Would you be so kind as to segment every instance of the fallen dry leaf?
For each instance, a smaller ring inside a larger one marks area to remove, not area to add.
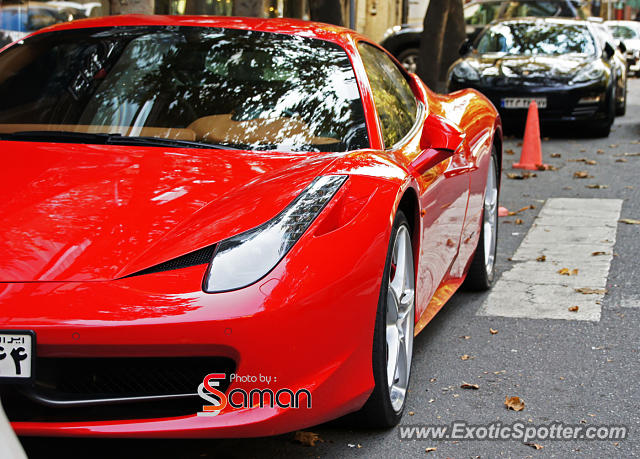
[[[425,451],[426,453],[433,452],[437,451],[437,447],[429,447],[425,449]]]
[[[595,165],[598,163],[594,160],[592,160],[582,157],[584,158],[568,159],[569,162],[582,162],[589,165]]]
[[[606,252],[602,251],[595,251],[594,253],[593,251],[591,255],[593,256],[606,255]]]
[[[586,188],[595,189],[604,189],[608,188],[608,185],[592,184],[588,184],[590,185],[586,185]]]
[[[581,179],[586,178],[593,178],[593,176],[589,175],[588,172],[584,171],[575,171],[572,177]]]
[[[430,382],[436,382],[437,379],[434,377],[435,378],[430,378]]]
[[[598,154],[604,154],[605,152],[604,150],[600,149],[599,149],[595,152]]]
[[[498,334],[498,330],[497,330],[490,328],[490,334],[494,335],[497,334]]]
[[[623,158],[619,158],[614,161],[617,162],[622,163],[627,162],[627,160]]]
[[[626,152],[625,151],[624,156],[631,157],[633,157],[640,156],[640,152],[638,152],[632,153]]]
[[[536,261],[540,262],[544,262],[546,261],[546,257],[545,255],[541,255],[535,259],[537,260]]]
[[[609,148],[617,148],[618,146],[618,144],[613,144],[609,145]]]
[[[469,339],[472,337],[467,335],[463,335],[458,338],[466,339],[464,340]]]
[[[415,414],[415,412],[411,411],[409,411],[408,414],[410,416],[414,416]]]
[[[523,207],[515,212],[518,213],[519,213],[529,209],[535,209],[535,206],[534,205],[530,205]]]
[[[507,177],[510,179],[521,180],[530,178],[535,177],[537,177],[537,174],[529,172],[523,172],[519,174],[515,173],[507,173]]]
[[[603,288],[599,289],[595,289],[587,287],[583,287],[581,288],[575,288],[575,291],[579,293],[586,294],[606,294],[607,290]]]
[[[319,435],[315,433],[307,431],[296,431],[295,434],[294,440],[306,446],[315,446],[317,442],[323,442]]]
[[[573,312],[577,312],[579,310],[579,306],[572,306],[568,308],[568,311]]]
[[[562,155],[559,153],[552,153],[550,156],[553,158],[560,158]]]
[[[508,410],[521,411],[524,409],[525,405],[524,401],[519,398],[520,397],[515,396],[511,397],[507,396],[505,397],[505,401],[504,403]]]
[[[463,389],[468,389],[477,390],[479,389],[479,385],[478,384],[474,384],[463,382],[460,387]]]
[[[469,355],[465,354],[460,357],[461,359],[461,360],[465,361],[470,359],[471,357]]]
[[[563,268],[557,271],[557,272],[562,275],[566,275],[569,276],[571,275],[571,271],[567,268]]]
[[[571,275],[578,275],[579,271],[578,269],[574,269],[571,271]]]
[[[523,444],[530,447],[531,447],[537,450],[543,449],[543,446],[539,444],[531,442],[527,442]]]
[[[518,225],[519,225],[523,224],[523,220],[518,218],[518,219],[515,220],[515,224]]]
[[[505,152],[507,155],[515,155],[515,151],[512,149],[509,149],[505,150]]]
[[[620,219],[619,222],[627,224],[640,224],[640,220],[632,219]]]

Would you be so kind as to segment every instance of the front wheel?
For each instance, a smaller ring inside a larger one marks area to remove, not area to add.
[[[591,134],[595,137],[608,137],[611,131],[611,127],[614,121],[616,112],[616,106],[615,87],[613,87],[612,90],[607,99],[607,116],[605,119],[595,123],[589,127]]]
[[[373,392],[361,412],[363,419],[372,426],[381,427],[391,427],[397,425],[403,414],[409,382],[412,357],[415,319],[415,283],[413,249],[410,228],[406,217],[402,211],[398,211],[394,221],[383,275],[374,331],[372,362],[375,385]]]
[[[408,72],[412,73],[416,73],[418,64],[419,54],[419,48],[407,48],[398,54],[398,60]]]
[[[482,218],[482,223],[480,236],[477,248],[466,278],[464,286],[469,290],[480,291],[487,290],[492,286],[495,275],[495,264],[497,249],[498,217],[498,174],[499,172],[497,154],[493,146],[491,159],[489,165],[485,189]]]
[[[627,96],[627,83],[625,78],[625,84],[623,90],[622,100],[621,101],[617,101],[616,106],[616,116],[623,116],[626,114]]]

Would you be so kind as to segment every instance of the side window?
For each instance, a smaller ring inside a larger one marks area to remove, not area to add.
[[[405,136],[410,131],[416,120],[417,112],[417,102],[411,89],[403,74],[387,55],[373,46],[362,43],[358,47],[370,84],[381,125],[384,143],[386,148],[393,146]]]

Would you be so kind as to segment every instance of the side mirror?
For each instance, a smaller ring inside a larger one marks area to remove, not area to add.
[[[424,125],[420,142],[420,147],[422,151],[410,164],[410,168],[418,174],[421,175],[439,163],[454,155],[462,145],[465,135],[458,127],[441,116],[430,114],[427,118]]]
[[[470,52],[472,48],[472,43],[469,39],[465,39],[459,48],[459,55],[464,56]]]
[[[624,42],[625,41],[620,40],[618,44],[618,48],[622,54],[625,54],[627,50],[627,48]]]
[[[615,54],[615,50],[612,45],[608,42],[606,42],[603,51],[605,56],[607,60],[610,60]]]

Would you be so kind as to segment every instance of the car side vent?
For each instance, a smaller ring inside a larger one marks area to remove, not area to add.
[[[124,278],[137,276],[173,270],[185,268],[200,265],[211,263],[210,262],[215,252],[216,245],[214,244],[167,261],[123,277]]]

